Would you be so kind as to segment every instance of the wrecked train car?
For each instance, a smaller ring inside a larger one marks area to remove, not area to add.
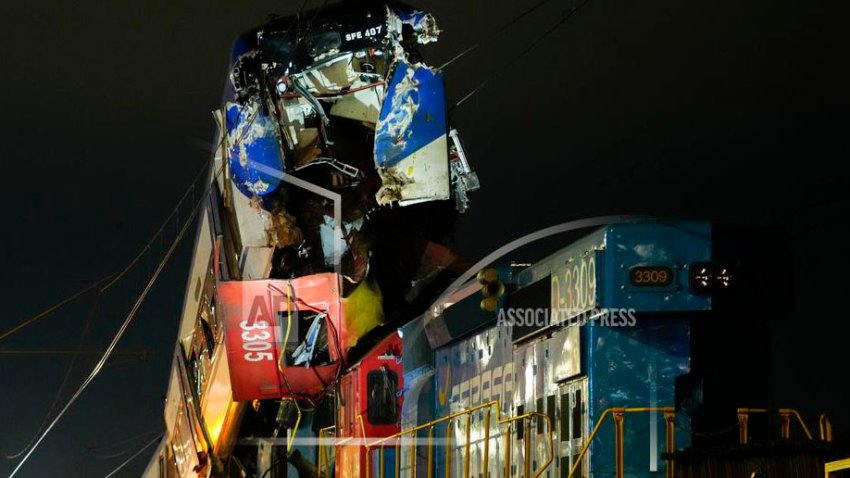
[[[224,105],[214,113],[220,134],[210,175],[211,190],[201,216],[166,403],[166,434],[144,476],[285,476],[289,472],[314,476],[320,454],[312,440],[334,421],[335,390],[342,377],[376,377],[382,380],[370,385],[391,394],[387,370],[400,367],[399,347],[383,350],[385,333],[415,314],[465,265],[447,245],[456,217],[469,207],[468,193],[479,188],[456,131],[448,123],[443,73],[425,64],[418,48],[437,39],[440,32],[433,15],[396,2],[341,2],[291,17],[278,17],[241,35],[234,44]],[[396,431],[399,423],[387,423],[375,429],[386,435]]]

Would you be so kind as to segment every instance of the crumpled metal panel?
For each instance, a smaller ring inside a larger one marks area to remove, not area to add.
[[[226,109],[226,124],[228,151],[228,164],[233,182],[239,191],[248,197],[261,196],[272,193],[279,186],[284,170],[277,124],[275,120],[263,111],[262,103],[257,99],[247,102],[244,106],[234,103],[228,103]]]
[[[395,10],[399,24],[411,26],[418,43],[423,44],[437,41],[438,37],[441,32],[438,27],[435,19],[432,14],[423,11],[396,6]],[[391,17],[389,21],[393,21]],[[399,32],[402,29],[398,28]]]
[[[374,152],[375,160],[382,182],[377,198],[379,204],[397,202],[403,206],[425,201],[449,199],[450,191],[445,94],[442,74],[420,64],[410,64],[403,60],[396,63],[387,88],[387,92],[376,127]]]
[[[305,276],[290,280],[223,281],[217,285],[219,308],[224,325],[231,386],[234,400],[272,399],[284,397],[313,398],[321,394],[335,379],[341,363],[347,353],[348,334],[339,298],[339,278],[336,274],[326,273]],[[327,315],[330,363],[306,367],[298,366],[279,366],[287,323],[286,319],[279,320],[279,312],[286,318],[288,307],[297,318],[297,311],[319,310]]]

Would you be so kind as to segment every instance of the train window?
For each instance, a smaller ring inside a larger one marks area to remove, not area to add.
[[[536,429],[537,433],[543,433],[544,429],[544,419],[542,414],[544,413],[544,401],[542,397],[539,397],[536,402],[536,412],[540,415],[536,415]]]
[[[561,395],[560,404],[561,413],[560,422],[560,441],[567,441],[569,438],[570,403],[569,398],[569,394],[570,393],[566,392]]]
[[[554,432],[554,427],[556,423],[555,404],[555,395],[551,395],[547,397],[547,409],[546,413],[549,418],[549,429],[547,429],[548,434]]]
[[[573,435],[572,433],[573,438],[577,438],[582,436],[581,425],[582,403],[582,396],[581,389],[575,389],[575,397],[572,412],[572,417]]]
[[[560,477],[563,478],[568,478],[569,473],[570,469],[570,464],[569,457],[563,457],[561,458],[560,459]]]
[[[579,451],[575,451],[572,456],[572,463],[575,464],[578,460]],[[583,478],[586,476],[584,471],[586,467],[582,466],[579,469],[579,477]]]
[[[398,418],[398,403],[396,398],[396,394],[398,387],[398,377],[396,373],[383,366],[381,369],[370,371],[367,376],[367,417],[369,422],[374,425],[385,425],[397,423]]]
[[[335,31],[328,31],[312,35],[306,38],[304,43],[308,54],[312,57],[315,57],[339,48],[341,44],[341,37],[339,33]]]

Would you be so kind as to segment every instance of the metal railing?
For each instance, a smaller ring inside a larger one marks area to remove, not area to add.
[[[469,408],[383,438],[368,441],[365,437],[363,446],[366,450],[366,476],[371,477],[370,466],[373,452],[379,453],[379,478],[385,478],[385,454],[388,447],[394,448],[395,478],[401,478],[401,465],[400,452],[405,438],[409,438],[411,455],[409,470],[409,477],[416,478],[416,460],[417,432],[424,430],[428,431],[426,468],[428,478],[433,478],[435,470],[434,449],[434,437],[437,425],[446,423],[445,451],[445,478],[450,478],[452,451],[451,424],[456,420],[462,420],[465,416],[465,440],[462,445],[463,449],[463,478],[470,478],[470,455],[472,414],[480,411],[484,412],[483,437],[483,457],[482,470],[489,470],[490,427],[492,411],[495,406],[495,422],[498,427],[506,425],[505,440],[504,478],[510,478],[511,456],[512,449],[510,445],[512,422],[534,418],[544,419],[546,426],[546,430],[548,457],[541,467],[535,471],[533,478],[539,478],[554,460],[554,448],[551,419],[547,414],[539,412],[528,412],[521,415],[502,417],[500,404],[498,400]],[[525,477],[531,476],[531,433],[525,433],[524,438],[525,446],[524,463]]]
[[[624,437],[625,415],[631,413],[662,412],[666,426],[666,446],[667,458],[666,476],[670,478],[674,477],[674,463],[672,457],[674,446],[675,407],[637,407],[635,408],[610,408],[603,411],[589,435],[569,473],[568,478],[572,478],[579,468],[602,424],[610,414],[615,426],[615,438],[614,442],[615,454],[615,478],[624,478]]]
[[[567,477],[572,478],[578,470],[601,426],[607,417],[611,415],[615,428],[614,450],[615,454],[615,478],[624,478],[624,430],[625,414],[631,413],[662,412],[666,427],[666,477],[672,478],[675,472],[674,461],[672,457],[674,451],[675,407],[638,407],[636,408],[610,408],[603,411],[589,435]],[[777,410],[781,420],[780,436],[786,439],[790,438],[791,418],[795,418],[809,441],[814,439],[810,430],[801,416],[796,410],[788,408],[782,408]],[[748,416],[753,413],[769,413],[768,409],[738,408],[739,440],[741,444],[746,444],[748,440]],[[819,421],[820,441],[832,442],[832,430],[831,423],[826,415],[820,415]],[[832,466],[831,471],[828,467],[826,478],[830,478],[828,472],[850,469],[850,459],[826,464]],[[837,468],[844,465],[848,468]]]
[[[850,470],[850,458],[841,460],[835,461],[825,463],[824,468],[824,474],[825,478],[832,478],[837,476],[836,472]]]
[[[780,408],[775,411],[779,416],[781,421],[780,426],[780,437],[784,439],[790,439],[791,422],[793,417],[800,426],[806,437],[810,440],[814,440],[813,434],[801,416],[796,410],[788,408]],[[762,408],[737,408],[739,435],[739,444],[747,444],[749,440],[749,431],[748,422],[750,414],[764,414],[771,413],[771,410]],[[821,441],[832,442],[832,428],[831,423],[826,415],[822,414],[819,418],[819,437]]]
[[[828,442],[832,442],[833,438],[832,433],[832,426],[830,421],[826,414],[822,414],[819,416],[819,420],[820,440]]]

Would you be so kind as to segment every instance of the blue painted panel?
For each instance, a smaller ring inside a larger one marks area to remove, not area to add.
[[[252,101],[243,106],[233,103],[227,104],[226,117],[226,127],[228,138],[228,162],[233,183],[241,193],[249,197],[263,196],[276,190],[282,180],[284,169],[276,121],[264,112],[258,102]]]
[[[607,327],[591,323],[582,328],[589,383],[588,418],[590,427],[594,426],[604,409],[614,407],[670,406],[675,404],[675,378],[690,371],[689,325],[687,319],[672,319],[645,321],[639,319],[635,327]],[[661,455],[665,448],[665,432],[663,414],[641,414],[627,414],[625,421],[625,436],[626,476],[640,477],[663,476],[666,467]],[[590,449],[590,464],[593,476],[608,476],[614,473],[614,432],[612,423],[608,423],[601,428]],[[676,433],[676,448],[682,448],[690,445],[690,437],[684,433]],[[651,472],[650,452],[653,442],[657,459],[655,472]],[[679,425],[688,428],[687,418],[679,417]],[[651,432],[655,428],[654,440]]]
[[[381,476],[385,478],[395,478],[395,470],[396,466],[395,463],[396,457],[395,448],[391,446],[387,446],[383,454],[384,458],[384,472],[382,476],[380,473],[380,453],[378,452],[370,453],[370,467],[369,465],[370,472],[373,478]],[[297,474],[288,476],[298,476]]]
[[[384,168],[393,166],[447,133],[444,83],[442,73],[433,71],[422,65],[412,65],[400,60],[396,65],[389,83],[378,121],[375,140],[375,161],[378,166]]]
[[[711,300],[709,296],[691,294],[688,288],[687,264],[711,260],[711,229],[709,223],[702,221],[652,221],[609,225],[605,230],[604,274],[600,279],[603,287],[602,301],[605,308],[633,308],[641,312],[711,310]],[[665,287],[637,287],[631,284],[629,274],[633,266],[668,266],[674,273],[674,283]]]

